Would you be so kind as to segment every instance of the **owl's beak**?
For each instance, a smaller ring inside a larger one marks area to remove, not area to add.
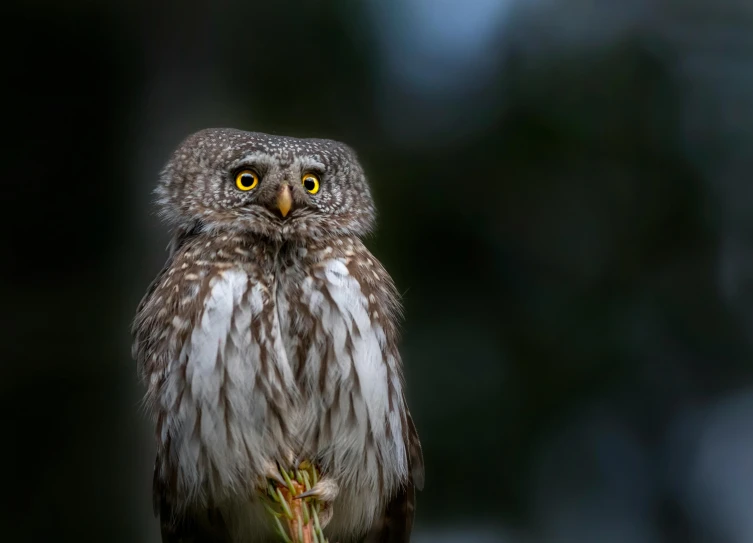
[[[277,205],[283,217],[286,217],[290,210],[292,206],[292,197],[290,189],[288,185],[284,184],[281,188],[277,198]]]

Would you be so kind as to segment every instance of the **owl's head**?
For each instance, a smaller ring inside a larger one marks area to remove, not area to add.
[[[156,192],[162,216],[179,231],[248,232],[278,239],[304,239],[349,235],[364,236],[374,227],[375,209],[368,184],[354,152],[344,144],[329,140],[285,137],[228,129],[206,129],[191,135],[181,143],[164,169]]]

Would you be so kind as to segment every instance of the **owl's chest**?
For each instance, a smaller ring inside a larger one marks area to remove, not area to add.
[[[312,265],[281,268],[276,276],[275,295],[275,309],[285,357],[301,400],[299,424],[308,447],[319,451],[335,440],[345,439],[363,451],[375,427],[381,435],[387,418],[391,383],[385,347],[385,336],[380,323],[371,317],[369,296],[356,275],[351,272],[345,259],[332,258]]]
[[[345,260],[335,258],[312,264],[305,263],[279,267],[275,276],[274,304],[285,357],[296,381],[303,391],[315,391],[318,397],[328,398],[338,390],[351,384],[347,379],[358,379],[358,371],[378,374],[383,367],[383,332],[378,322],[373,322],[369,313],[369,300],[357,277],[350,272]]]
[[[153,401],[160,411],[158,433],[164,446],[169,446],[171,462],[190,486],[214,484],[218,489],[233,487],[236,476],[251,481],[245,471],[258,469],[259,459],[275,460],[293,447],[320,459],[329,472],[359,472],[369,474],[360,479],[366,486],[380,483],[380,478],[399,480],[406,472],[401,415],[402,393],[397,361],[378,316],[389,313],[378,306],[380,292],[362,284],[348,254],[332,255],[323,248],[325,258],[270,264],[262,258],[198,269],[189,268],[175,281],[168,276],[150,303],[163,308],[186,302],[185,316],[166,316],[159,353],[167,362],[153,380]],[[207,462],[217,467],[218,482],[212,483],[212,473],[198,469]]]

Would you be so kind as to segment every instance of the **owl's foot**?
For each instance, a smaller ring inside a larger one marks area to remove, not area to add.
[[[333,514],[333,503],[339,493],[339,487],[335,480],[326,476],[320,478],[320,470],[308,460],[300,462],[292,457],[289,464],[296,467],[287,471],[282,464],[269,462],[265,467],[266,486],[265,491],[268,502],[265,504],[275,520],[281,533],[286,533],[282,523],[288,522],[287,534],[298,534],[297,530],[303,530],[303,543],[317,540],[311,538],[314,532],[318,535],[318,541],[327,542],[321,530],[331,521]],[[293,541],[299,541],[293,536]]]
[[[332,505],[339,493],[339,485],[331,478],[325,477],[321,479],[309,490],[296,495],[294,499],[304,499],[309,498],[315,500],[319,507],[318,514],[320,524],[324,528],[329,522],[333,515],[333,509]]]
[[[295,496],[298,499],[309,497],[313,497],[318,500],[323,502],[330,503],[334,501],[339,493],[339,485],[331,478],[325,477],[317,482],[311,489]]]

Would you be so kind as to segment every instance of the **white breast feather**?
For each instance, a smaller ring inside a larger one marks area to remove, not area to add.
[[[331,395],[340,381],[349,379],[352,371],[357,372],[361,393],[354,406],[358,424],[354,426],[347,421],[350,405],[348,394],[341,394],[339,407],[332,406],[342,416],[334,419],[333,442],[325,446],[324,454],[341,486],[341,494],[334,506],[337,513],[329,527],[333,534],[350,534],[371,523],[383,504],[379,502],[376,490],[380,485],[389,493],[409,477],[399,410],[389,413],[387,377],[387,364],[392,367],[393,382],[398,398],[402,398],[400,383],[393,359],[385,359],[384,345],[386,341],[383,329],[369,318],[368,301],[356,279],[349,274],[345,261],[341,259],[330,259],[321,263],[314,271],[314,280],[303,281],[303,301],[308,304],[309,311],[322,322],[323,329],[334,347],[336,362],[329,375],[333,382],[329,383]],[[306,360],[307,368],[316,368],[325,352],[325,341],[317,341],[312,345]],[[352,360],[344,347],[348,334],[353,342]],[[368,447],[367,428],[373,433],[374,448]],[[385,424],[390,424],[393,439],[388,439]],[[327,288],[329,299],[316,289]],[[311,408],[310,412],[322,417],[321,410]],[[321,424],[320,420],[309,420],[309,424]]]
[[[267,398],[255,387],[262,345],[282,374],[284,382],[268,381],[273,388],[297,392],[287,355],[297,344],[298,338],[285,337],[281,330],[290,330],[290,322],[279,322],[279,318],[293,318],[283,291],[278,297],[279,305],[274,312],[273,329],[266,329],[265,320],[256,318],[265,310],[265,300],[271,300],[265,286],[254,282],[240,269],[225,270],[213,278],[201,319],[177,356],[168,366],[159,402],[168,419],[161,439],[170,439],[171,458],[178,468],[179,484],[185,493],[204,498],[207,492],[222,500],[246,492],[262,473],[263,462],[278,458],[280,452],[271,446]],[[350,397],[341,393],[339,406],[334,406],[332,443],[320,443],[325,464],[340,485],[340,494],[334,505],[336,513],[327,531],[345,536],[369,525],[382,506],[375,488],[380,484],[388,494],[409,477],[399,409],[389,412],[387,374],[389,365],[398,402],[403,400],[396,360],[385,354],[386,335],[380,325],[370,318],[368,301],[343,259],[330,259],[320,263],[302,283],[303,300],[312,315],[321,322],[326,338],[313,338],[304,364],[313,377],[330,342],[336,356],[327,379],[328,393],[334,398],[335,389],[357,372],[361,394],[355,398],[353,409],[358,424],[349,424]],[[304,429],[328,419],[317,390],[300,391],[304,399],[297,412],[290,414],[291,425],[300,436]],[[253,533],[258,511],[245,517],[236,528],[244,533]],[[346,337],[352,340],[352,358],[347,354]],[[373,434],[374,447],[368,447],[368,428]],[[193,432],[200,413],[199,435]],[[390,425],[392,439],[388,439],[386,424]],[[259,341],[254,342],[253,325]],[[326,287],[329,298],[320,291]]]
[[[220,499],[257,483],[265,462],[278,453],[271,445],[275,440],[265,439],[268,406],[266,396],[254,388],[259,368],[260,344],[265,346],[270,354],[270,364],[287,364],[287,359],[279,357],[279,339],[270,330],[265,330],[261,320],[257,321],[259,342],[255,342],[251,330],[252,318],[263,311],[263,285],[250,283],[245,271],[231,269],[222,272],[212,279],[201,319],[184,345],[177,359],[169,364],[167,378],[161,392],[162,407],[168,415],[165,438],[169,436],[171,453],[184,491],[200,498],[209,494]],[[282,372],[288,378],[284,386],[293,386],[289,369]],[[175,409],[181,388],[183,392],[179,408]],[[199,434],[193,430],[199,421]]]

